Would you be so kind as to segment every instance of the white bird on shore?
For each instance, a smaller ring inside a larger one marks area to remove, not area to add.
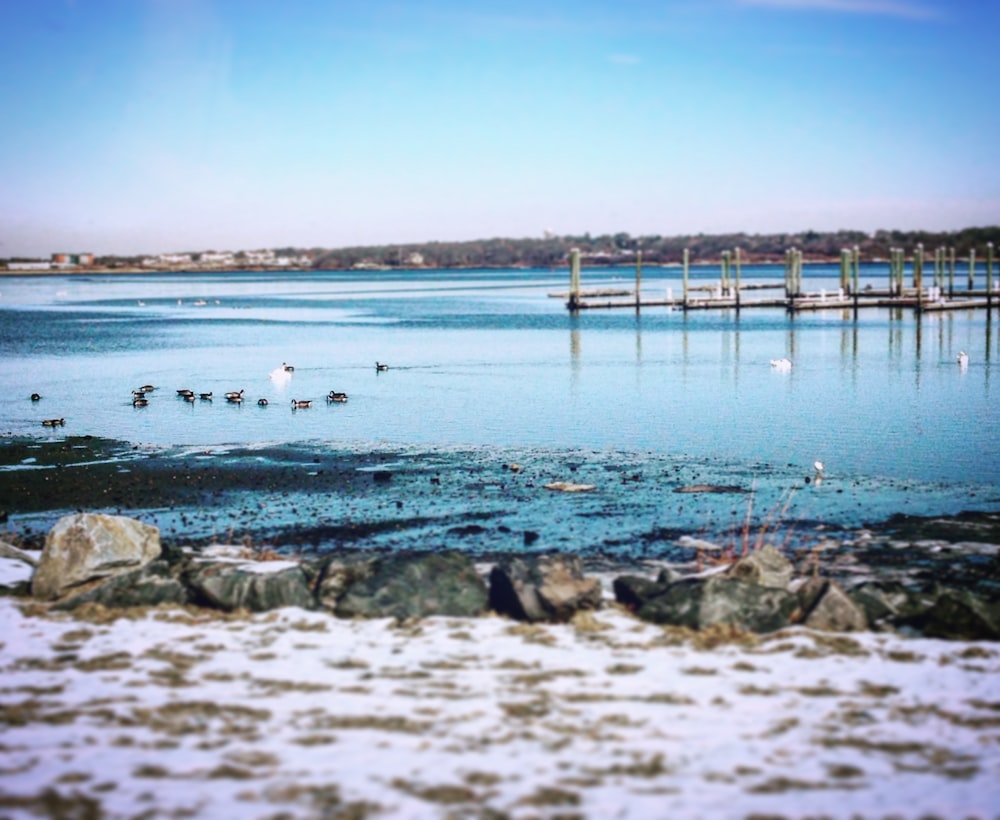
[[[967,368],[969,363],[969,359],[968,354],[964,351],[960,351],[957,357],[957,361],[959,368],[963,370]]]
[[[771,367],[780,371],[789,371],[792,367],[792,361],[787,358],[779,358],[777,359],[771,359],[770,362]]]

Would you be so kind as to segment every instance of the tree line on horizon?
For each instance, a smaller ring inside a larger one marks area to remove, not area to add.
[[[333,249],[285,247],[273,249],[277,256],[309,256],[313,269],[390,268],[486,268],[519,267],[540,268],[565,266],[570,250],[579,248],[586,266],[633,264],[637,251],[641,251],[644,264],[679,264],[686,248],[691,262],[717,262],[722,252],[740,248],[745,263],[782,262],[788,249],[798,248],[806,261],[838,261],[842,249],[858,247],[863,260],[887,259],[892,248],[903,248],[908,258],[920,243],[929,256],[939,247],[955,248],[957,257],[966,257],[973,248],[982,259],[988,242],[1000,247],[1000,225],[941,232],[880,230],[872,234],[853,230],[826,232],[811,231],[767,234],[741,233],[632,236],[626,232],[593,236],[589,233],[538,238],[496,238],[460,241],[439,241],[342,247]],[[106,255],[95,258],[96,265],[111,267],[139,266],[147,254],[131,256]],[[236,252],[237,261],[246,254]],[[31,261],[14,258],[7,261]],[[197,260],[199,251],[191,254]]]
[[[545,268],[565,265],[570,250],[579,249],[587,266],[634,263],[636,251],[642,251],[643,264],[675,264],[681,262],[686,247],[692,263],[718,260],[722,251],[739,248],[745,262],[782,262],[789,248],[801,250],[806,260],[839,260],[842,249],[858,247],[863,259],[888,258],[891,249],[903,248],[909,256],[920,243],[929,256],[939,247],[955,247],[957,256],[965,258],[974,247],[981,259],[988,241],[1000,246],[1000,225],[946,232],[883,230],[870,234],[860,231],[780,233],[776,234],[695,234],[671,236],[649,235],[634,237],[625,232],[593,236],[589,233],[541,238],[498,238],[451,242],[431,242],[347,247],[327,250],[283,249],[279,252],[310,253],[316,269],[343,269],[367,265],[383,268],[405,268],[418,266],[413,261],[419,258],[420,266],[436,268],[515,267]]]

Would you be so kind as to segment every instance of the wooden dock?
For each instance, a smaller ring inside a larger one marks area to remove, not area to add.
[[[671,288],[663,299],[642,296],[642,254],[637,251],[635,289],[618,288],[583,291],[580,286],[580,254],[575,248],[570,255],[570,291],[549,294],[550,298],[564,298],[569,311],[662,308],[687,311],[721,309],[783,308],[790,313],[830,310],[853,311],[870,308],[908,308],[918,313],[986,309],[1000,308],[1000,288],[993,281],[993,246],[988,244],[985,257],[985,286],[977,290],[975,286],[975,252],[970,253],[966,288],[955,288],[955,253],[940,249],[936,252],[932,285],[923,283],[924,250],[919,245],[911,259],[912,285],[906,287],[904,280],[906,262],[903,250],[893,249],[888,265],[887,287],[860,286],[860,255],[857,248],[842,251],[839,287],[836,291],[804,292],[802,288],[802,254],[794,249],[787,252],[784,281],[741,282],[741,259],[739,250],[722,252],[719,284],[689,284],[689,252],[685,249],[683,256],[681,296],[674,296]],[[773,291],[780,295],[744,299],[744,291]]]

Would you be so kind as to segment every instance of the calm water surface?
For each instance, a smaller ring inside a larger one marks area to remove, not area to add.
[[[0,433],[46,437],[42,418],[66,417],[57,434],[92,434],[152,445],[219,446],[229,444],[313,441],[348,447],[374,441],[405,445],[507,446],[645,452],[809,468],[819,458],[833,475],[1000,487],[997,426],[1000,373],[991,375],[1000,350],[1000,334],[981,309],[915,317],[910,310],[864,309],[857,320],[839,309],[789,317],[780,309],[692,312],[651,309],[569,313],[554,292],[567,290],[568,274],[558,271],[226,273],[0,277]],[[646,269],[643,278],[644,296],[680,294],[679,270]],[[584,287],[631,287],[631,270],[584,272]],[[836,267],[808,269],[807,289],[836,288]],[[158,387],[147,408],[133,408],[130,391],[148,382]],[[187,404],[175,396],[178,388],[215,392],[216,401]],[[744,268],[744,279],[781,280],[781,269]],[[289,381],[274,381],[268,374],[285,361],[296,367]],[[773,370],[768,361],[785,355],[795,362],[790,373]],[[243,388],[247,402],[229,406],[220,395]],[[348,404],[326,405],[329,390],[348,392]],[[310,410],[292,411],[291,399],[313,399]],[[961,349],[972,361],[963,372],[955,362]],[[884,286],[884,270],[861,282]],[[717,269],[695,274],[707,282],[718,277]],[[376,373],[375,360],[389,363],[388,372]]]

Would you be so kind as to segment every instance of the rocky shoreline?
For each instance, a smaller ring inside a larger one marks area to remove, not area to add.
[[[316,558],[295,558],[233,545],[214,545],[204,549],[162,547],[159,530],[134,518],[82,512],[61,518],[48,534],[40,555],[0,541],[0,556],[33,565],[32,579],[8,591],[60,610],[148,608],[166,605],[232,611],[265,612],[286,607],[324,611],[341,618],[481,617],[491,612],[525,622],[565,623],[606,603],[600,580],[587,574],[581,557],[569,554],[500,555],[484,579],[469,554],[453,551],[381,553],[338,551]],[[875,572],[862,561],[875,550],[864,544],[847,553],[836,541],[818,544],[795,563],[773,543],[754,544],[737,552],[707,541],[681,538],[683,544],[697,553],[697,568],[664,566],[656,576],[632,573],[612,576],[613,601],[643,621],[698,631],[721,627],[743,632],[766,633],[797,625],[829,632],[887,631],[955,640],[1000,640],[1000,550],[992,545],[961,546],[961,561],[941,545],[922,544],[928,559],[920,563],[902,541],[889,549],[904,554],[894,575]]]

